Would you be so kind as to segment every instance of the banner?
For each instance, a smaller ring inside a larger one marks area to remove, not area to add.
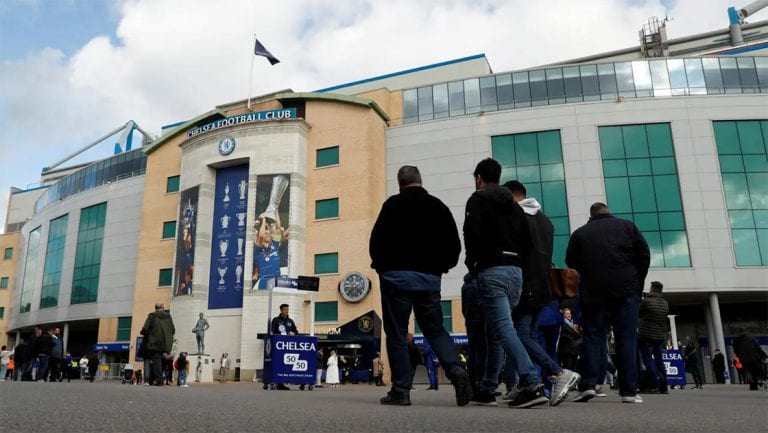
[[[211,244],[211,261],[208,309],[242,308],[244,258],[247,221],[248,164],[237,166],[224,168],[217,171],[214,199]]]
[[[684,386],[686,383],[685,368],[685,364],[682,350],[670,350],[662,349],[661,352],[664,365],[666,370],[667,378],[667,382],[669,386],[673,386],[677,385]]]
[[[199,191],[199,187],[195,186],[181,192],[180,197],[180,205],[176,238],[175,285],[174,296],[191,295],[194,276],[194,249],[196,237],[196,225]]]
[[[264,366],[263,383],[315,384],[317,358],[316,354],[317,338],[310,336],[296,336],[270,335],[265,338]]]
[[[278,276],[287,275],[288,267],[288,230],[290,194],[289,189],[290,174],[257,176],[256,199],[256,211],[254,224],[253,263],[252,288],[262,290],[266,289],[275,284]]]

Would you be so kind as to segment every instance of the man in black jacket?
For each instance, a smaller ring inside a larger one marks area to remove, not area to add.
[[[666,372],[661,353],[661,349],[666,341],[669,309],[667,301],[662,296],[663,284],[658,281],[652,281],[650,287],[650,292],[641,302],[639,309],[639,315],[638,344],[649,381],[650,392],[657,391],[666,395],[668,391]]]
[[[496,161],[488,157],[478,163],[474,172],[476,190],[467,201],[463,228],[466,252],[465,263],[470,274],[476,277],[478,298],[485,315],[485,320],[488,325],[487,339],[502,348],[507,357],[512,359],[520,379],[515,398],[508,403],[510,407],[523,408],[548,403],[539,376],[515,330],[511,309],[517,305],[521,297],[522,277],[521,267],[531,248],[530,232],[524,212],[514,199],[509,189],[500,186],[501,165]],[[489,349],[485,372],[479,391],[473,398],[473,402],[483,405],[495,405],[495,394],[503,361],[498,350],[492,345]]]
[[[411,405],[410,394],[412,379],[407,340],[408,325],[411,312],[415,314],[416,320],[429,344],[435,351],[446,374],[453,382],[456,394],[456,401],[459,406],[468,405],[471,392],[469,376],[461,366],[451,338],[443,326],[442,310],[440,304],[441,276],[457,264],[461,246],[455,221],[449,209],[438,199],[428,194],[422,186],[420,173],[415,166],[402,166],[397,175],[400,192],[385,201],[371,234],[369,249],[373,268],[379,273],[380,281],[383,320],[392,381],[391,391],[379,401],[388,405]]]
[[[604,203],[594,203],[590,208],[590,220],[572,234],[566,253],[566,262],[568,266],[578,271],[581,275],[579,294],[582,310],[581,323],[583,338],[581,353],[582,379],[579,385],[580,393],[574,401],[585,402],[594,397],[602,362],[601,355],[606,344],[608,324],[613,327],[616,343],[617,368],[619,372],[619,393],[624,403],[642,403],[642,398],[636,393],[637,383],[637,329],[640,298],[650,263],[650,252],[646,240],[633,222],[613,217]]]
[[[175,328],[172,318],[169,312],[165,311],[163,303],[157,303],[153,312],[149,313],[145,322],[140,332],[145,339],[144,343],[147,356],[152,362],[152,368],[151,375],[147,375],[149,384],[159,386],[163,386],[163,374],[162,359],[164,354],[168,354],[172,352]]]
[[[36,327],[35,334],[37,337],[34,344],[35,354],[39,362],[39,366],[36,377],[36,381],[47,381],[47,376],[49,369],[49,362],[54,343],[53,339],[48,330],[42,331],[40,327]]]

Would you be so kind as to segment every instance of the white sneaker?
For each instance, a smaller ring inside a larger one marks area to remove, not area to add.
[[[549,401],[550,406],[555,406],[565,400],[570,389],[578,383],[581,377],[579,374],[570,370],[564,369],[561,375],[554,378],[555,381],[552,388]]]
[[[596,391],[593,389],[589,389],[579,393],[574,399],[573,401],[576,402],[586,402],[590,400],[596,396]]]
[[[515,399],[519,393],[521,391],[515,386],[513,386],[511,390],[505,394],[502,398],[503,401],[510,401]]]
[[[187,388],[189,387],[187,384],[185,384],[183,385],[181,386]]]
[[[622,403],[643,403],[643,399],[640,395],[636,395],[634,396],[622,396],[621,399]]]

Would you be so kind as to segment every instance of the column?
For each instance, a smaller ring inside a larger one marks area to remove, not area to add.
[[[678,337],[676,329],[676,320],[675,322],[676,315],[667,315],[668,319],[670,323],[670,332],[672,341],[672,345],[674,350],[679,350],[678,341]]]
[[[68,349],[69,323],[64,323],[63,329],[62,332],[62,336],[63,352],[66,356]]]
[[[721,317],[718,297],[716,292],[712,292],[709,297],[712,322],[714,328],[715,338],[714,346],[720,349],[723,354],[727,357],[727,353],[725,343]],[[730,379],[726,379],[726,383],[730,383]],[[726,358],[726,367],[728,362]]]

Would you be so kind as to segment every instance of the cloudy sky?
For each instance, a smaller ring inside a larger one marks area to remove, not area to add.
[[[447,1],[381,0],[307,0],[301,1],[221,0],[0,0],[0,233],[3,226],[10,187],[34,187],[43,168],[131,119],[153,134],[159,134],[161,126],[193,117],[220,104],[247,98],[254,34],[282,62],[272,67],[264,58],[256,58],[252,83],[254,96],[286,88],[306,91],[484,52],[496,73],[637,45],[637,32],[650,16],[671,17],[667,33],[673,38],[727,27],[728,0],[458,0]],[[90,156],[107,156],[113,147],[106,146]],[[768,11],[755,17],[765,19]]]

